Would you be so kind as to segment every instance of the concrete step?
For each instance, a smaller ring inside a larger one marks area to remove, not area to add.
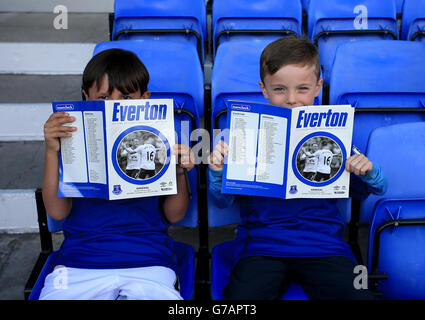
[[[50,75],[54,74],[65,75],[69,75],[82,74],[86,65],[92,56],[95,45],[94,43],[28,43],[2,42],[0,46],[1,57],[0,62],[0,74],[31,74]]]
[[[0,103],[50,103],[54,101],[81,100],[81,75],[0,75]]]
[[[109,40],[109,15],[106,13],[68,13],[67,24],[67,29],[56,29],[54,23],[58,15],[52,12],[48,13],[23,13],[0,13],[0,42],[60,42],[64,43],[75,42],[85,42],[96,43]]]
[[[55,0],[30,1],[26,0],[2,0],[0,3],[0,12],[53,12],[54,8],[59,5],[66,7],[68,12],[92,12],[96,13],[103,12],[114,12],[114,0],[104,0],[100,1],[94,0],[63,0],[59,1]]]
[[[0,118],[0,141],[44,141],[43,125],[52,113],[52,108],[50,103],[41,104],[30,103],[26,104],[0,104],[0,114],[2,115]]]
[[[37,188],[42,186],[44,167],[44,141],[19,141],[17,142],[0,142],[0,189],[20,189]],[[15,218],[24,213],[19,211],[15,217]],[[24,219],[22,226],[26,226],[28,225]]]

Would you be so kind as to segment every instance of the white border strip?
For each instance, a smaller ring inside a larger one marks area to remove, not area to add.
[[[25,74],[48,75],[77,75],[82,74],[86,65],[91,58],[96,44],[92,43],[18,43],[6,42],[0,44],[0,74]]]
[[[61,5],[65,6],[68,10],[68,12],[83,13],[105,13],[114,12],[114,0],[100,0],[102,1],[94,0],[37,0],[1,0],[0,5],[0,12],[53,12],[53,10],[56,6]]]
[[[35,196],[35,189],[22,189],[20,190],[12,189],[10,190],[0,190],[0,232],[5,233],[16,233],[39,232],[37,210]]]
[[[29,104],[25,103],[26,104],[0,104],[0,141],[44,141],[44,124],[47,120],[52,112],[52,107],[50,103]]]

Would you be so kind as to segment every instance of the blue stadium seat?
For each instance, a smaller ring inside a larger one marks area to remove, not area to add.
[[[388,279],[379,281],[378,289],[382,294],[384,299],[425,299],[425,280],[424,276],[425,260],[425,172],[422,168],[425,155],[425,122],[418,122],[414,123],[398,124],[375,129],[372,133],[369,140],[367,155],[373,161],[380,164],[388,179],[388,189],[385,195],[381,196],[370,195],[362,204],[361,209],[363,220],[370,221],[369,248],[368,260],[369,274],[387,274]]]
[[[421,80],[425,70],[423,59],[425,52],[425,44],[416,42],[372,40],[344,44],[339,47],[336,53],[330,80],[330,104],[350,104],[356,108],[353,137],[353,143],[365,153],[369,134],[374,128],[399,123],[421,121],[425,120],[425,82]]]
[[[175,41],[170,41],[166,42],[153,40],[124,40],[99,43],[94,50],[94,54],[110,48],[118,48],[134,52],[141,60],[144,63],[150,74],[150,81],[148,88],[152,93],[151,98],[174,98],[175,120],[175,130],[177,134],[178,142],[193,147],[197,141],[191,141],[190,133],[194,130],[200,128],[200,119],[204,113],[203,107],[204,101],[203,73],[194,47],[187,43]],[[198,226],[198,203],[199,169],[196,165],[195,168],[188,172],[192,195],[186,216],[178,225],[193,227]]]
[[[175,128],[177,135],[177,142],[193,146],[190,135],[193,129],[199,128],[199,120],[203,115],[203,72],[197,55],[196,48],[186,42],[172,41],[167,42],[151,40],[125,40],[99,43],[95,48],[93,55],[105,50],[113,48],[118,48],[134,52],[142,61],[148,69],[150,76],[150,82],[147,88],[152,91],[151,98],[174,98]],[[181,294],[184,299],[193,299],[194,287],[194,251],[191,246],[183,243],[175,242],[175,249],[179,267],[179,276],[181,280]],[[44,277],[51,272],[56,254],[50,244],[47,251],[43,249],[40,260],[30,277],[32,279],[41,272],[34,287],[25,289],[26,295],[31,291],[30,299],[37,299],[44,284]],[[185,218],[176,224],[188,227],[198,227],[198,192],[199,180],[198,165],[188,173],[192,195]],[[51,237],[49,231],[55,232],[62,229],[62,224],[51,219],[44,218],[45,226],[41,235],[42,241],[47,237]],[[38,207],[38,214],[46,216],[41,196],[37,199]]]
[[[174,242],[174,251],[175,251],[179,267],[178,274],[180,281],[181,288],[180,295],[186,300],[193,298],[194,282],[194,250],[191,245],[179,242]],[[41,270],[28,298],[30,300],[38,300],[45,281],[46,276],[54,270],[55,260],[59,254],[59,250],[50,253]],[[62,231],[63,220],[61,221],[56,221],[47,216],[47,220],[49,228],[47,232],[58,232]],[[43,234],[42,237],[50,237],[50,242],[52,241],[51,234]],[[43,217],[40,216],[40,212],[38,210],[39,218],[46,219],[45,212]]]
[[[425,2],[421,0],[405,0],[403,6],[401,28],[401,39],[405,40],[418,41],[425,42]]]
[[[271,41],[262,39],[253,41],[245,40],[238,42],[231,41],[220,44],[215,59],[211,82],[212,102],[211,128],[222,129],[226,127],[227,100],[236,99],[269,103],[264,97],[258,84],[260,80],[259,63],[261,52]],[[237,252],[241,250],[241,243],[234,241],[221,243],[212,249],[211,290],[213,299],[222,299],[222,291],[226,283],[232,267],[238,256]],[[239,209],[240,210],[238,202],[227,208],[221,209],[214,203],[214,199],[208,193],[208,222],[210,227],[215,227],[232,224],[240,223]],[[298,283],[293,282],[282,299],[295,300],[308,299]],[[348,223],[351,204],[350,198],[340,202],[340,208],[344,213],[344,218]],[[212,147],[219,141],[221,135],[215,135]],[[317,99],[316,104],[321,104],[321,94]]]
[[[223,300],[222,292],[228,281],[232,268],[243,250],[243,243],[235,240],[231,241],[227,241],[215,246],[212,251],[211,276],[211,286],[212,298],[215,300]],[[292,281],[288,290],[281,299],[283,300],[309,300],[299,283]]]
[[[213,48],[215,53],[218,45],[231,39],[231,41],[249,38],[254,39],[265,38],[270,40],[274,40],[285,35],[302,35],[302,10],[300,0],[235,0],[231,1],[221,0],[214,0],[212,11]]]
[[[218,130],[224,129],[226,125],[227,100],[234,99],[269,103],[264,97],[258,83],[260,80],[260,71],[259,64],[261,53],[271,40],[262,40],[253,41],[245,40],[238,42],[225,42],[218,48],[212,72],[211,83],[212,108],[211,121],[211,128]],[[208,193],[208,214],[209,226],[212,227],[223,224],[229,224],[236,223],[239,218],[239,207],[235,204],[228,208],[222,209],[218,208]],[[214,134],[214,139],[212,149],[216,145],[221,136]],[[322,100],[322,91],[317,99],[314,104],[321,104]],[[244,50],[239,49],[243,46]]]
[[[236,240],[224,242],[215,246],[212,250],[211,273],[211,292],[213,300],[223,300],[222,293],[228,281],[232,269],[240,255],[243,249],[243,243]],[[209,221],[210,227],[214,227],[240,223],[239,206],[234,205],[232,210],[222,209],[215,208],[215,211],[211,212],[209,210]],[[309,299],[299,283],[295,281],[291,281],[288,291],[283,295],[282,300],[307,300]],[[344,220],[347,224],[350,222],[351,210],[351,198],[346,199],[339,199],[338,204],[338,208]],[[207,202],[214,201],[211,197]]]
[[[331,0],[327,1],[315,0],[310,0],[308,11],[308,37],[318,46],[320,58],[324,74],[324,83],[329,83],[332,64],[337,47],[342,43],[350,41],[381,39],[385,40],[392,39],[398,39],[398,28],[396,16],[396,9],[394,0],[366,0],[362,1],[354,0]]]
[[[194,44],[198,51],[200,61],[204,62],[204,43],[207,39],[206,16],[206,6],[205,1],[195,0],[188,0],[184,1],[174,0],[115,0],[114,11],[114,18],[112,36],[112,40],[147,39],[162,39],[167,41],[171,39],[176,39]]]

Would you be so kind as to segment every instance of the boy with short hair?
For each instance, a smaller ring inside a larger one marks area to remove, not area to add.
[[[77,128],[65,125],[76,120],[64,111],[52,114],[45,124],[44,131],[46,148],[45,155],[45,168],[42,195],[48,215],[55,220],[65,220],[63,225],[65,239],[59,251],[55,270],[46,277],[45,285],[40,294],[41,299],[181,299],[176,272],[176,260],[173,250],[173,242],[166,232],[169,222],[174,223],[184,218],[188,205],[188,196],[183,169],[193,169],[193,154],[187,145],[175,145],[172,154],[181,156],[177,171],[178,194],[161,197],[152,197],[109,201],[101,199],[87,198],[62,198],[57,196],[59,179],[59,160],[60,138],[70,137]],[[93,57],[84,70],[82,92],[84,100],[148,99],[150,95],[148,88],[149,74],[142,62],[131,52],[118,49],[111,49],[102,52]],[[66,276],[65,285],[58,285],[58,278]]]
[[[228,283],[223,292],[223,299],[280,299],[288,288],[291,279],[298,279],[310,299],[374,299],[373,293],[368,290],[357,290],[353,287],[355,258],[347,243],[342,240],[344,229],[344,222],[337,208],[337,199],[297,199],[285,200],[273,198],[240,196],[238,200],[240,205],[242,223],[238,227],[237,239],[244,245],[243,251],[232,271]],[[260,61],[260,86],[264,95],[272,104],[291,108],[313,104],[321,89],[324,80],[320,78],[320,64],[317,48],[306,40],[294,37],[285,37],[271,43],[263,51]],[[378,165],[373,163],[363,155],[353,155],[346,160],[345,169],[352,174],[351,186],[358,189],[358,195],[363,196],[369,193],[382,194],[386,191],[386,179]],[[210,184],[208,188],[219,207],[228,206],[236,200],[234,195],[220,194],[224,159],[228,152],[228,145],[221,140],[210,156],[209,173]]]

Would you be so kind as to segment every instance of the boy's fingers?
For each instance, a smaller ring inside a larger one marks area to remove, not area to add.
[[[194,161],[195,157],[194,154],[189,146],[185,145],[175,144],[177,145],[174,145],[172,150],[172,154],[178,156],[178,162],[180,165],[184,165],[185,168],[189,168],[191,169],[194,165]]]
[[[66,126],[58,126],[60,127],[55,126],[53,127],[45,127],[44,130],[45,134],[52,135],[65,132],[73,132],[77,130],[77,128],[76,127]]]
[[[361,157],[361,155],[357,154],[350,157],[346,160],[346,170],[349,171],[357,164]]]
[[[355,174],[356,175],[363,175],[365,174],[372,169],[372,164],[366,156],[362,155],[354,155],[346,160],[346,170]]]
[[[214,154],[213,157],[213,164],[219,165],[222,164],[224,158],[223,158],[221,154]]]
[[[180,144],[175,144],[172,149],[172,153],[176,155],[181,154],[189,151],[187,150],[191,150],[190,149],[188,146]]]
[[[222,140],[216,145],[214,151],[218,152],[224,156],[226,156],[228,152],[229,148],[227,144]]]
[[[227,152],[229,148],[227,144],[224,140],[220,140],[220,145],[222,150],[226,152]]]
[[[364,162],[366,163],[362,163],[362,165],[359,170],[360,175],[365,175],[368,171],[372,170],[372,163],[368,160],[366,161]]]
[[[57,113],[53,113],[46,122],[53,121],[60,120],[58,121],[65,120],[70,120],[67,122],[71,122],[75,121],[75,117],[73,116],[71,116],[67,113],[63,112],[59,112]]]
[[[208,159],[209,161],[209,165],[215,169],[219,169],[219,168],[222,163],[223,158],[221,154],[219,152],[215,151],[212,153],[211,153]]]

